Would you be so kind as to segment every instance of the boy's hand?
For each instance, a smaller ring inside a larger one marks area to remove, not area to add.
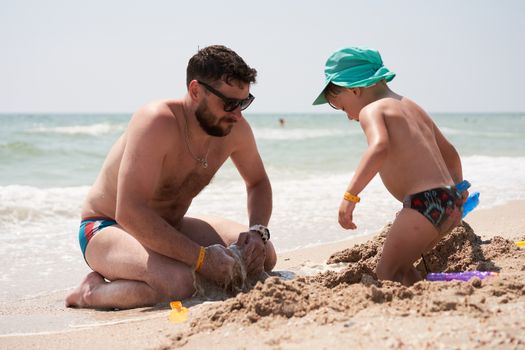
[[[355,207],[356,203],[355,202],[351,202],[343,199],[340,206],[339,211],[339,223],[343,228],[348,229],[356,229],[357,227],[353,222],[353,211]]]

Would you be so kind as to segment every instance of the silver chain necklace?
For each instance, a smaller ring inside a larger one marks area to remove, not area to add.
[[[207,160],[210,148],[208,143],[208,148],[205,156],[203,157],[197,157],[192,151],[189,144],[189,132],[188,123],[186,117],[184,115],[185,121],[186,130],[185,135],[185,140],[187,148],[189,153],[203,168],[207,168],[208,164]]]

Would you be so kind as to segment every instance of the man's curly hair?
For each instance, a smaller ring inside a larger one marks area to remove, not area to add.
[[[194,56],[190,58],[187,68],[187,86],[194,79],[210,83],[218,80],[222,80],[229,84],[233,81],[239,81],[245,83],[255,83],[257,72],[256,70],[248,66],[240,56],[232,50],[222,45],[212,45],[199,50]]]

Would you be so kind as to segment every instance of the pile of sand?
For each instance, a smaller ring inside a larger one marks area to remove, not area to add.
[[[475,234],[470,226],[464,221],[460,226],[456,227],[452,232],[441,240],[432,251],[424,255],[429,272],[449,272],[473,270],[488,271],[499,271],[499,267],[495,266],[492,260],[497,257],[503,257],[519,253],[519,248],[512,242],[497,236],[488,241],[482,241],[480,237]],[[373,271],[377,265],[385,239],[390,228],[389,224],[373,239],[363,244],[360,244],[332,255],[326,263],[330,264],[344,262],[349,263],[353,266],[358,266],[356,273],[366,273],[376,277]],[[426,276],[426,269],[421,259],[414,264],[422,276]]]
[[[439,243],[425,258],[431,271],[440,272],[471,270],[501,271],[500,275],[482,280],[475,278],[467,282],[434,282],[422,281],[410,287],[406,287],[398,283],[378,280],[374,272],[389,226],[368,242],[334,254],[329,259],[329,263],[345,262],[349,265],[339,272],[329,271],[308,277],[299,277],[289,282],[273,276],[259,282],[249,291],[206,308],[192,319],[189,329],[172,337],[173,345],[180,345],[192,334],[216,329],[227,323],[244,324],[258,323],[263,327],[269,327],[273,318],[310,317],[321,324],[325,324],[350,318],[363,309],[388,306],[389,311],[401,316],[415,315],[429,315],[444,312],[459,312],[477,317],[489,317],[494,312],[490,307],[494,302],[487,303],[488,298],[493,298],[496,304],[525,299],[525,290],[521,276],[525,266],[511,263],[523,255],[513,242],[499,237],[484,242],[465,222]],[[503,269],[495,260],[507,261]],[[416,264],[420,271],[425,272],[421,261]]]

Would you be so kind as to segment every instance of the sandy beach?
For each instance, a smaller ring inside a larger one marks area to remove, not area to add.
[[[327,349],[331,348],[390,349],[495,349],[525,348],[525,248],[518,248],[513,242],[525,240],[525,201],[514,201],[502,206],[475,211],[466,218],[466,224],[458,228],[425,257],[433,272],[481,269],[500,272],[498,276],[482,279],[475,278],[467,282],[436,282],[422,281],[411,287],[405,287],[395,283],[377,281],[373,272],[385,231],[369,236],[279,254],[276,271],[281,277],[270,277],[247,293],[220,302],[182,301],[189,310],[189,319],[180,323],[169,322],[170,309],[168,305],[130,310],[110,311],[67,309],[63,303],[67,290],[0,305],[0,349],[91,349],[95,348],[120,349],[201,349],[208,346],[217,349]]]

